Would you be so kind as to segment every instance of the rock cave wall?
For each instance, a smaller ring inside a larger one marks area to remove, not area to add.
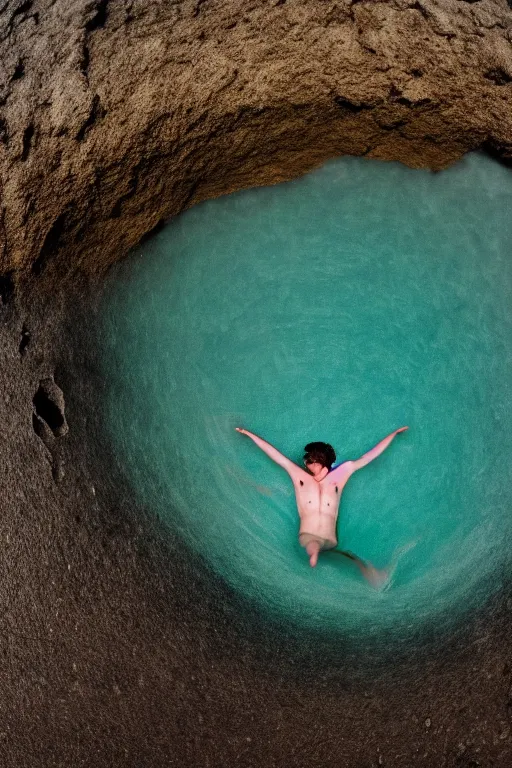
[[[0,463],[0,654],[0,763],[4,766],[220,765],[269,766],[443,766],[504,768],[510,764],[512,695],[509,583],[491,605],[446,644],[433,636],[436,652],[365,677],[339,645],[327,645],[319,637],[297,638],[260,624],[249,606],[240,605],[200,562],[192,561],[133,500],[129,486],[104,442],[98,398],[103,382],[93,354],[94,292],[80,295],[81,304],[60,300],[60,291],[97,278],[156,225],[198,201],[244,187],[288,180],[336,155],[349,154],[401,161],[413,167],[443,169],[468,151],[482,147],[508,163],[512,158],[512,14],[505,0],[391,0],[387,2],[167,0],[0,0]],[[42,310],[27,302],[24,287],[43,300]]]
[[[246,0],[162,2],[139,0],[9,0],[0,5],[0,270],[11,288],[26,278],[60,279],[78,269],[98,275],[162,221],[201,200],[253,185],[270,184],[293,178],[334,156],[349,154],[401,161],[413,167],[444,168],[468,151],[485,147],[505,160],[512,160],[512,14],[505,0],[389,0],[385,2],[289,0],[261,3]]]

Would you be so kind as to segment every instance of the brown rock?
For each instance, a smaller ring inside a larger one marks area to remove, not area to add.
[[[79,270],[98,274],[137,243],[155,225],[198,201],[249,186],[276,183],[296,176],[336,155],[349,154],[392,160],[436,170],[448,166],[470,149],[489,148],[504,159],[512,159],[512,14],[505,0],[392,0],[385,2],[278,0],[272,3],[200,0],[166,3],[144,0],[91,0],[0,0],[0,162],[2,183],[0,217],[0,273],[7,274],[11,285],[31,275],[51,280]]]
[[[0,310],[0,404],[0,652],[0,766],[218,766],[365,766],[510,765],[510,735],[506,720],[512,708],[510,586],[504,575],[503,592],[449,638],[432,625],[395,656],[375,660],[365,644],[358,655],[346,654],[344,636],[306,635],[262,620],[249,603],[241,602],[139,504],[104,436],[101,366],[95,357],[96,291],[67,302],[53,289],[51,307],[15,301],[16,282],[27,278],[38,291],[80,271],[97,276],[159,222],[199,200],[249,185],[277,183],[342,153],[401,160],[415,167],[443,168],[471,149],[483,146],[511,159],[511,15],[504,0],[359,2],[280,0],[274,2],[135,0],[0,0]],[[426,728],[425,713],[431,713],[435,727]],[[73,279],[74,289],[89,281]]]

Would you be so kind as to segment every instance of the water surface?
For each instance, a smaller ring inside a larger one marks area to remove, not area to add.
[[[485,156],[471,155],[443,173],[411,170],[399,164],[343,157],[292,183],[244,191],[201,204],[182,214],[113,271],[105,294],[102,346],[107,384],[105,413],[120,460],[129,471],[136,495],[166,521],[170,533],[204,558],[233,588],[248,597],[263,617],[268,611],[288,622],[342,631],[352,638],[402,636],[421,626],[445,628],[485,602],[501,583],[510,532],[512,428],[511,392],[512,372],[512,262],[508,253],[511,240],[512,173]],[[391,589],[381,594],[369,589],[353,565],[324,554],[313,571],[297,542],[298,523],[292,486],[287,474],[233,428],[244,425],[299,463],[305,442],[323,440],[334,444],[339,461],[357,458],[395,428],[410,426],[380,458],[354,475],[344,491],[338,525],[339,544],[382,567],[402,545],[417,543],[399,562]]]

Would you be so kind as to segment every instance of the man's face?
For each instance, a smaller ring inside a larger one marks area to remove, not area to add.
[[[304,463],[306,467],[311,473],[315,477],[321,473],[324,468],[322,464],[316,461],[305,460]]]

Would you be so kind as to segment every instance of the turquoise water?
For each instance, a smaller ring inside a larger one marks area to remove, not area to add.
[[[472,155],[440,174],[409,169],[399,164],[343,157],[292,183],[245,191],[200,204],[174,220],[110,274],[103,307],[102,350],[107,384],[106,417],[120,461],[129,470],[137,496],[165,520],[171,532],[202,557],[236,590],[246,596],[263,617],[268,612],[294,624],[344,631],[349,637],[403,635],[420,626],[444,627],[480,605],[501,585],[510,529],[512,430],[511,390],[512,374],[512,264],[508,252],[512,234],[512,173],[485,156]],[[416,544],[398,563],[390,590],[374,592],[351,563],[325,553],[313,571],[297,541],[298,519],[288,475],[233,428],[241,425],[259,434],[299,464],[306,441],[323,440],[334,444],[339,461],[357,458],[396,427],[410,425],[381,457],[353,476],[344,490],[337,527],[340,545],[383,567],[403,545]]]

